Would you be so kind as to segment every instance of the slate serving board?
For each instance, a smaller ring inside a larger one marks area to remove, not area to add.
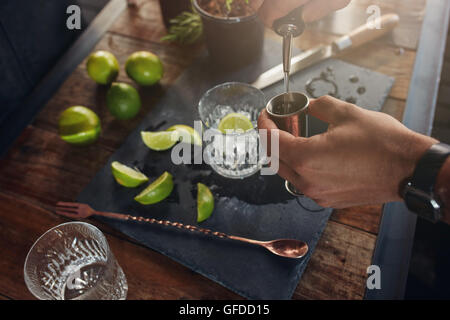
[[[196,183],[201,182],[211,187],[216,203],[212,217],[199,226],[235,235],[261,240],[284,238],[300,239],[308,243],[310,250],[304,258],[297,260],[279,257],[271,254],[262,248],[229,240],[224,240],[162,226],[103,218],[98,218],[148,247],[158,251],[178,262],[247,298],[254,299],[290,299],[331,213],[331,209],[314,212],[307,211],[285,191],[283,180],[277,176],[262,176],[258,174],[242,180],[225,179],[214,172],[206,165],[173,165],[170,157],[171,151],[157,152],[149,150],[141,141],[140,130],[162,130],[174,124],[184,123],[192,126],[194,120],[199,119],[196,106],[203,93],[214,85],[229,81],[253,82],[260,73],[279,63],[281,58],[281,49],[278,43],[266,40],[263,56],[253,64],[237,71],[216,71],[207,58],[206,54],[198,59],[165,94],[109,160],[77,198],[79,202],[87,203],[97,210],[117,212],[140,216],[163,219],[196,225]],[[165,170],[173,174],[175,187],[169,198],[157,204],[143,207],[132,199],[144,188],[130,189],[119,186],[113,179],[110,168],[111,162],[116,160],[128,165],[137,167],[154,181]],[[335,60],[328,60],[292,77],[292,90],[304,91],[304,85],[307,80],[314,77],[330,64],[334,65],[337,78],[341,77],[342,88],[349,91],[357,88],[346,80],[350,74],[359,74],[362,83],[378,83],[376,91],[368,89],[366,105],[371,106],[376,110],[380,109],[393,83],[392,78]],[[267,99],[283,90],[280,82],[264,90]],[[314,118],[311,126],[314,134],[326,130],[326,125]]]

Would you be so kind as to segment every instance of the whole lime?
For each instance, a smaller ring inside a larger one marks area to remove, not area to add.
[[[84,106],[73,106],[66,109],[60,116],[58,125],[59,127],[59,133],[62,139],[70,144],[79,145],[87,145],[96,141],[101,133],[101,127],[100,120],[96,113]]]
[[[109,110],[112,115],[118,119],[124,120],[133,118],[137,115],[141,107],[141,100],[139,94],[136,89],[132,86],[128,84],[124,83],[120,83],[115,82],[111,86],[107,93],[106,98],[106,103]]]
[[[96,82],[104,85],[109,84],[115,80],[119,72],[119,64],[116,58],[111,52],[105,51],[100,50],[95,52],[90,55],[87,61],[87,71],[90,77]]]
[[[138,51],[129,56],[126,62],[125,69],[129,77],[135,81],[138,84],[142,86],[147,86],[155,84],[161,79],[164,73],[163,65],[161,61],[158,56],[150,52],[146,51]]]

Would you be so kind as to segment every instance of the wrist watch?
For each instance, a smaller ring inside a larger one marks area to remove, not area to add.
[[[438,143],[430,147],[426,153],[420,158],[412,176],[405,181],[402,185],[401,194],[409,210],[430,221],[436,223],[441,219],[442,213],[442,205],[438,197],[434,192],[435,184],[440,170],[450,153],[450,146],[442,143]]]

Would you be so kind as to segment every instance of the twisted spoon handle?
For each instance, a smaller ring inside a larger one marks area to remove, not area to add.
[[[224,239],[229,239],[248,243],[261,246],[263,247],[272,253],[277,255],[289,258],[302,258],[308,251],[308,247],[306,243],[302,241],[290,239],[280,239],[269,241],[260,241],[227,234],[220,232],[204,228],[166,220],[159,220],[152,218],[148,218],[123,214],[106,212],[100,212],[92,210],[89,215],[96,215],[118,219],[135,221],[174,227],[179,229],[210,235]]]
[[[179,229],[202,233],[206,235],[212,235],[221,238],[233,239],[233,237],[221,232],[215,231],[208,229],[190,225],[183,224],[179,222],[173,222],[166,220],[158,220],[153,218],[149,218],[139,217],[128,215],[114,213],[100,212],[97,211],[95,214],[97,215],[104,216],[112,218],[118,218],[124,220],[129,220],[161,225],[175,227]]]

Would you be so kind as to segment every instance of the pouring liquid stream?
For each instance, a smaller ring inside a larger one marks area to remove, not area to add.
[[[286,72],[284,74],[284,80],[285,92],[288,93],[289,91],[289,74],[290,73]]]
[[[293,37],[289,30],[288,32],[283,38],[283,50],[284,50],[283,54],[284,76],[284,81],[285,93],[289,93],[290,89],[290,71],[291,67],[292,49],[292,43]],[[288,114],[289,112],[290,106],[289,102],[285,101],[287,102],[283,103],[282,110],[283,114]]]
[[[284,75],[284,80],[285,92],[288,93],[289,93],[289,72],[285,72]],[[290,107],[290,103],[287,101],[283,103],[282,108],[282,114],[288,114],[289,112]]]

